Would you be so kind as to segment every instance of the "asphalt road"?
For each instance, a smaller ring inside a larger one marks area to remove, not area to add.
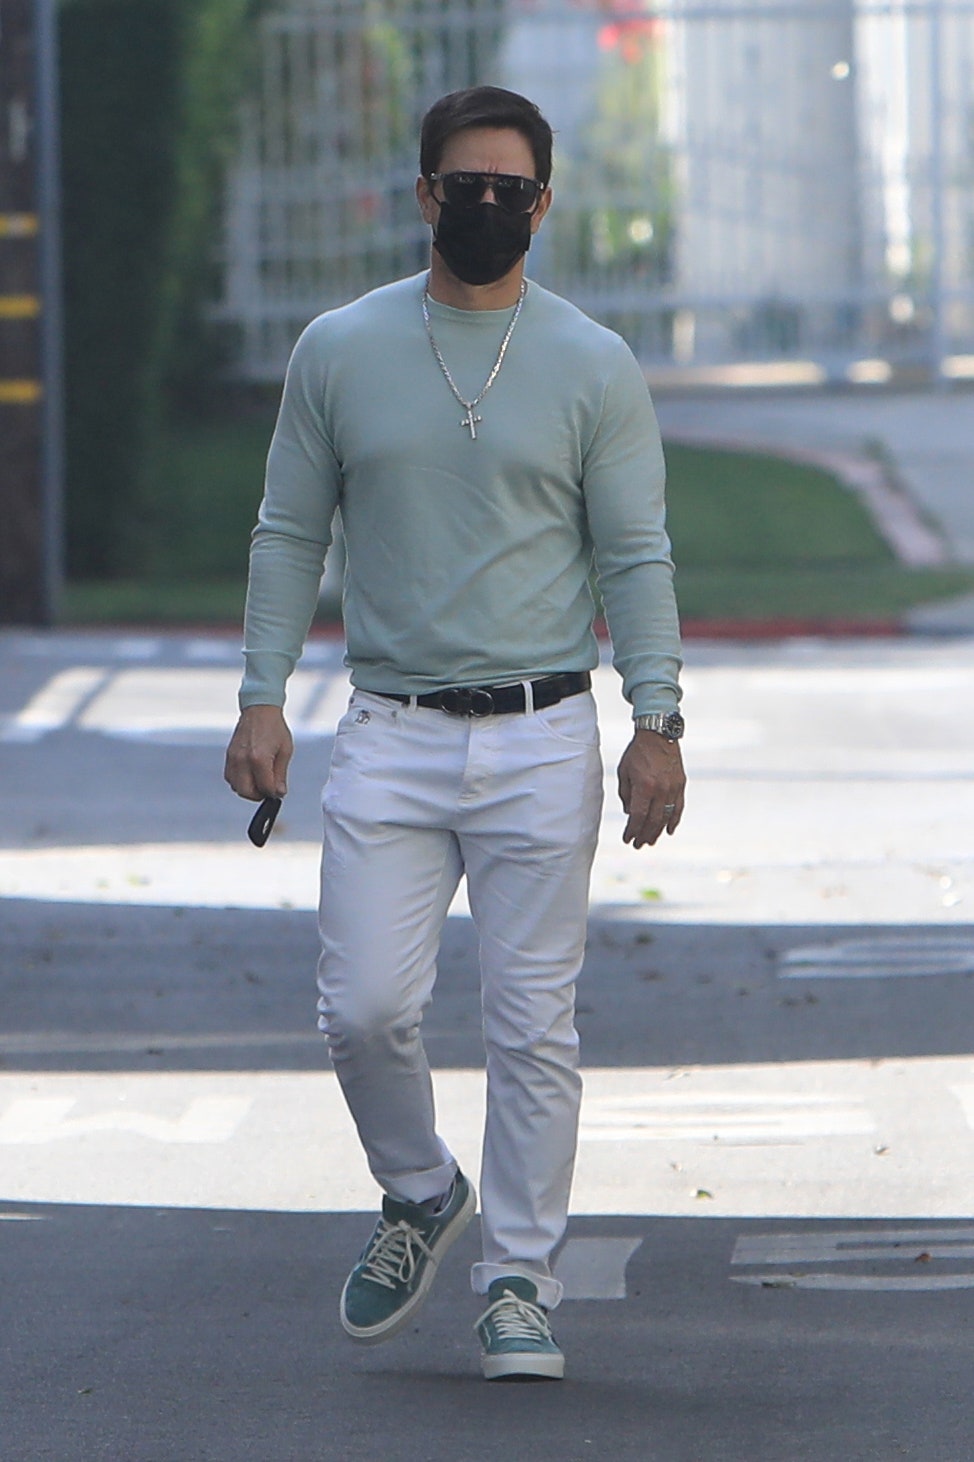
[[[371,1226],[376,1198],[314,1029],[316,797],[345,690],[337,645],[314,644],[291,695],[298,748],[290,795],[270,845],[258,853],[243,838],[248,812],[221,784],[222,747],[232,723],[237,647],[219,638],[8,634],[0,639],[0,1305],[0,1457],[5,1462],[349,1462],[614,1458],[666,1462],[967,1462],[973,1451],[974,1089],[971,996],[974,973],[974,640],[690,646],[686,699],[691,796],[684,828],[660,850],[636,854],[622,846],[611,773],[627,727],[611,669],[598,675],[610,798],[594,885],[590,947],[579,995],[586,1087],[573,1218],[557,1267],[569,1295],[555,1318],[569,1373],[563,1386],[488,1386],[479,1377],[467,1267],[477,1253],[474,1227],[454,1250],[416,1327],[386,1346],[361,1351],[344,1340],[335,1316],[340,1283]],[[445,1134],[476,1176],[482,1101],[474,935],[461,897],[448,920],[428,1038]]]

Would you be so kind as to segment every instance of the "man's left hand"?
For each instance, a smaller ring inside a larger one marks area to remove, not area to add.
[[[618,773],[619,796],[628,819],[622,839],[636,848],[655,844],[664,830],[672,835],[682,818],[686,778],[679,746],[653,731],[636,731],[619,764]]]

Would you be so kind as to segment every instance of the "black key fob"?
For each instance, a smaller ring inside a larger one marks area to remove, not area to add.
[[[282,805],[282,798],[272,796],[264,799],[259,806],[248,827],[248,837],[256,847],[262,847],[266,843]]]

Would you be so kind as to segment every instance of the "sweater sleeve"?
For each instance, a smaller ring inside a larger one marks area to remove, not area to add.
[[[620,341],[605,381],[601,415],[583,462],[583,484],[588,521],[594,545],[597,573],[613,647],[613,663],[623,679],[623,693],[637,715],[673,710],[680,699],[679,674],[682,663],[670,544],[665,527],[665,463],[656,417],[642,372],[627,346]]]
[[[281,405],[268,456],[264,494],[252,540],[244,629],[245,671],[239,697],[240,708],[257,704],[284,705],[286,682],[300,656],[317,603],[325,555],[332,538],[331,525],[339,498],[341,472],[324,420],[324,354],[320,319],[307,328],[296,344],[288,368]]]

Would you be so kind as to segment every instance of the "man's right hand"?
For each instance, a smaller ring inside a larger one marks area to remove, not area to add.
[[[246,800],[258,801],[268,796],[285,797],[287,790],[287,770],[293,751],[293,740],[281,709],[271,705],[253,705],[242,711],[227,750],[224,776],[233,791]]]

